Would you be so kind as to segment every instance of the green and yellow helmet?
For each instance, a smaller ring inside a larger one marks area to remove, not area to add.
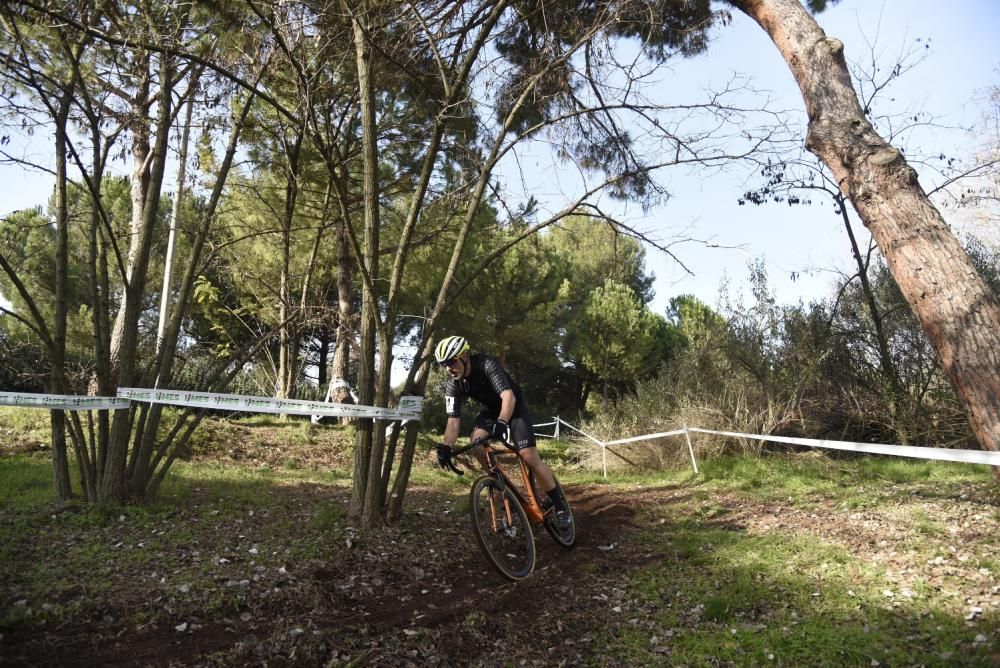
[[[441,340],[436,347],[435,352],[435,359],[440,364],[450,360],[470,350],[470,346],[464,337],[458,336],[450,336]]]

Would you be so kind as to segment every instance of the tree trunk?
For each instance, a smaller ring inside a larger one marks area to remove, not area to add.
[[[1000,304],[975,269],[960,244],[918,183],[917,175],[900,153],[877,134],[865,117],[850,79],[841,41],[829,38],[798,0],[734,0],[732,4],[755,20],[769,35],[788,64],[802,92],[809,120],[806,147],[825,163],[875,239],[894,278],[937,353],[942,368],[968,411],[971,428],[985,449],[1000,450]]]
[[[320,329],[318,337],[319,339],[319,348],[317,354],[317,387],[321,388],[327,386],[327,375],[330,340],[330,334],[328,328],[324,326]]]
[[[55,118],[56,134],[56,209],[55,306],[51,356],[52,360],[50,385],[52,393],[64,393],[66,389],[65,368],[65,358],[68,308],[67,303],[69,249],[68,244],[68,228],[69,220],[67,196],[67,122],[75,81],[75,76],[65,91]],[[57,502],[64,503],[70,499],[71,491],[65,429],[65,412],[53,409],[50,413],[51,447],[53,460],[54,488]]]
[[[384,504],[392,463],[392,456],[386,457],[386,421],[376,420],[374,424],[364,514],[363,513],[364,525],[370,527],[375,526],[383,517]],[[392,334],[386,331],[385,325],[377,332],[379,341],[380,363],[379,372],[375,378],[376,393],[374,405],[389,406],[391,363],[392,358],[391,341]],[[393,447],[396,442],[395,437],[392,441]]]
[[[281,242],[281,255],[282,259],[279,296],[279,361],[277,379],[276,398],[291,398],[294,394],[296,362],[293,358],[299,327],[299,321],[290,322],[290,312],[292,308],[290,258],[291,232],[298,192],[299,156],[304,134],[299,130],[292,145],[287,149],[288,171],[286,176],[285,205],[282,221]]]
[[[496,332],[498,351],[498,361],[502,367],[506,367],[506,356],[508,325],[502,324],[497,327]]]
[[[137,74],[141,77],[133,101],[133,142],[132,211],[131,235],[122,301],[115,323],[111,347],[112,370],[118,386],[132,382],[136,366],[137,343],[140,317],[155,223],[157,218],[171,119],[172,92],[170,87],[173,71],[169,58],[162,55],[160,62],[160,89],[157,98],[156,144],[150,145],[150,126],[146,111],[148,93],[151,87],[149,53],[139,53],[137,57]],[[126,492],[125,471],[131,433],[131,410],[116,410],[112,421],[109,449],[99,488],[99,501],[122,502]]]
[[[891,410],[893,422],[892,427],[900,444],[907,445],[911,442],[909,423],[904,423],[903,418],[905,413],[904,394],[895,364],[889,349],[888,340],[884,332],[883,319],[868,277],[868,264],[862,257],[846,209],[846,202],[842,193],[838,193],[836,200],[850,241],[852,252],[858,268],[858,275],[867,307],[874,327],[880,363],[879,371],[891,394]]]
[[[353,268],[345,219],[341,218],[337,231],[337,254],[338,276],[337,280],[338,302],[338,318],[335,337],[335,351],[331,375],[332,393],[332,401],[339,403],[353,403],[348,382],[349,374],[350,350],[353,339],[353,329],[352,272]],[[350,418],[343,418],[341,422],[345,422]]]
[[[180,214],[184,192],[191,125],[196,98],[197,85],[196,80],[192,84],[186,100],[182,100],[181,104],[187,103],[178,160],[177,184],[170,215],[166,254],[164,262],[164,266],[155,354],[160,355],[171,303],[173,259],[177,225]],[[158,374],[153,387],[160,387],[160,379]]]
[[[309,301],[313,275],[315,271],[319,253],[327,226],[330,202],[333,189],[333,184],[328,182],[324,198],[321,216],[314,235],[309,257],[304,270],[300,292],[299,311],[299,326],[295,329],[296,335],[290,343],[290,358],[294,367],[292,371],[292,389],[295,389],[295,385],[308,361],[308,346],[305,354],[300,354],[306,336],[312,336],[311,332],[316,330],[314,323],[314,319],[310,314]],[[326,367],[326,360],[325,355],[318,363],[321,378],[318,382],[318,387],[323,387],[325,383]],[[322,355],[326,354],[327,337],[325,330],[321,335],[324,349]]]
[[[110,367],[110,320],[108,262],[102,224],[102,206],[99,196],[101,191],[106,160],[102,148],[102,139],[99,122],[93,117],[91,131],[91,144],[93,159],[91,178],[91,209],[88,233],[88,262],[87,266],[93,335],[95,370],[90,385],[98,396],[110,396],[113,391]],[[108,448],[110,429],[110,413],[106,409],[97,412],[97,429],[91,440],[91,452],[87,461],[78,460],[78,466],[87,466],[89,470],[82,472],[82,477],[87,481],[86,490],[87,499],[92,502],[97,501],[97,486]]]
[[[101,223],[100,202],[92,197],[90,220],[87,231],[88,247],[87,276],[91,309],[92,338],[94,347],[95,370],[89,384],[91,390],[99,396],[110,395],[109,357],[107,287],[106,256],[100,227]],[[90,437],[89,452],[86,457],[79,457],[77,462],[84,484],[84,492],[89,502],[97,501],[98,472],[100,468],[100,457],[107,451],[109,431],[109,410],[97,411],[97,427],[95,432],[91,416],[87,416]],[[100,149],[101,140],[96,123],[91,130],[94,163],[91,179],[95,192],[100,192],[104,167]]]
[[[377,308],[377,296],[372,292],[377,283],[379,239],[378,163],[374,93],[371,72],[372,54],[367,36],[367,26],[362,26],[362,20],[368,20],[363,6],[359,14],[352,14],[353,35],[356,49],[356,65],[358,70],[363,142],[364,256],[363,261],[371,280],[371,285],[365,284],[363,291],[358,387],[359,404],[371,406],[375,397],[375,348]],[[372,527],[376,519],[366,512],[367,488],[372,482],[368,477],[372,455],[374,420],[362,419],[358,421],[353,485],[350,512],[354,516],[363,516],[363,526]]]
[[[405,438],[400,464],[388,501],[386,514],[388,522],[395,523],[401,518],[409,478],[416,449],[417,438],[419,434],[421,424],[420,420],[413,420],[406,425]],[[423,397],[430,368],[430,362],[428,358],[421,365],[411,390],[416,395]],[[394,434],[394,439],[399,437]],[[419,363],[416,359],[414,364]],[[402,430],[402,425],[398,428]]]
[[[215,174],[216,180],[191,245],[190,254],[182,264],[185,270],[178,287],[178,297],[165,328],[162,347],[153,367],[153,372],[162,386],[168,386],[172,380],[173,367],[181,328],[191,303],[195,278],[200,272],[203,251],[216,216],[224,187],[231,169],[242,131],[253,105],[255,96],[249,94],[239,116],[235,119],[223,159]],[[143,433],[138,434],[142,458],[133,469],[136,475],[132,485],[134,497],[146,499],[153,497],[183,442],[174,443],[174,451],[164,460],[164,454],[174,441],[175,430],[157,445],[156,440],[163,412],[163,405],[155,404],[150,407]]]

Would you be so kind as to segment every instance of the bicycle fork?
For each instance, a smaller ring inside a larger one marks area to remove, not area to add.
[[[507,488],[506,482],[501,472],[496,471],[493,473],[499,487],[491,490],[490,497],[490,505],[492,524],[492,528],[495,533],[501,531],[508,535],[512,535],[514,525],[512,510],[510,504],[510,496],[504,493]],[[498,514],[498,497],[503,502],[502,514]]]

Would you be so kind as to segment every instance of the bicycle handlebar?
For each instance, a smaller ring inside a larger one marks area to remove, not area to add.
[[[449,458],[447,462],[447,466],[455,473],[460,476],[464,475],[464,471],[456,466],[453,459]]]
[[[466,445],[457,449],[453,449],[451,456],[448,462],[448,466],[452,471],[458,475],[464,475],[464,471],[456,466],[453,460],[455,457],[466,452],[471,449],[488,443],[494,440],[492,435],[488,434],[472,441]],[[516,450],[509,442],[503,441],[499,442],[512,451],[516,453]]]

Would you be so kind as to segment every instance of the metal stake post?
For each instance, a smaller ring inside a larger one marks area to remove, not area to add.
[[[684,432],[692,463],[694,470],[695,474],[699,473],[689,434],[689,431],[685,423],[684,428]]]

